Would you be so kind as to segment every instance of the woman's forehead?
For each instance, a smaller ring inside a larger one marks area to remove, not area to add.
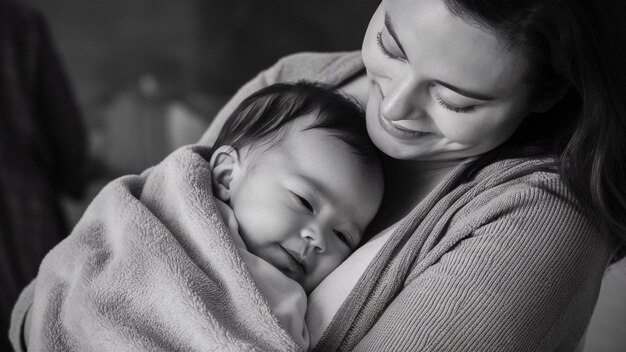
[[[390,26],[391,25],[408,57],[409,63],[420,69],[417,73],[458,86],[462,86],[470,90],[489,90],[483,93],[505,92],[521,83],[525,78],[528,66],[524,57],[514,50],[503,40],[474,23],[470,23],[450,12],[442,0],[386,0],[381,8]]]

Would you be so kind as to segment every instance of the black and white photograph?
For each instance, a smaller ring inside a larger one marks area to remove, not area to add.
[[[17,352],[236,351],[617,352],[626,350],[626,3],[613,0],[0,0],[0,350]]]

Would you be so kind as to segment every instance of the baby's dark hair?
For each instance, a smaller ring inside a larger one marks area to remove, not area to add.
[[[324,85],[305,81],[300,81],[295,83],[277,83],[264,88],[256,92],[241,102],[228,119],[217,138],[212,150],[224,145],[228,145],[238,150],[245,146],[262,143],[267,144],[275,143],[284,133],[292,121],[299,117],[314,113],[315,119],[306,129],[312,129],[316,128],[327,129],[331,134],[347,144],[353,153],[360,157],[369,166],[380,166],[380,155],[378,150],[371,141],[367,133],[363,109],[349,98]]]

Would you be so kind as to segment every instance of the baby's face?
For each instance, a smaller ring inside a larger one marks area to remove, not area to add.
[[[312,117],[302,117],[297,119],[277,145],[259,152],[242,150],[239,155],[244,170],[231,184],[230,204],[236,217],[241,235],[249,251],[265,260],[302,285],[307,293],[317,286],[327,275],[349,256],[361,240],[363,232],[378,210],[383,195],[383,180],[380,172],[374,168],[368,167],[353,153],[346,144],[323,129],[302,130],[312,121]]]

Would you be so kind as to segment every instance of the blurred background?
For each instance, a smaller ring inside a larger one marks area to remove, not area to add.
[[[53,0],[24,0],[39,10],[45,15],[87,128],[90,153],[95,159],[97,170],[91,170],[99,178],[107,179],[121,174],[136,173],[157,162],[176,147],[196,141],[221,105],[245,82],[284,55],[301,51],[342,51],[359,49],[362,37],[371,15],[378,4],[377,0]],[[82,213],[78,208],[71,216]]]
[[[302,51],[342,51],[359,49],[370,16],[378,5],[376,0],[51,0],[25,0],[45,15],[72,85],[87,128],[90,154],[95,158],[91,174],[96,178],[88,189],[89,197],[105,182],[118,175],[139,172],[159,161],[173,149],[197,140],[220,107],[241,85],[284,55]],[[81,214],[88,197],[81,203],[64,202],[72,222]]]
[[[6,332],[10,309],[21,289],[35,276],[38,264],[47,251],[65,236],[103,185],[117,176],[139,172],[156,163],[177,147],[197,141],[221,106],[241,85],[284,55],[302,51],[345,51],[358,49],[370,16],[378,5],[379,0],[0,0],[0,63],[4,66],[0,78],[0,138],[0,211],[2,303],[0,330]],[[621,302],[626,291],[626,270],[622,266],[609,270],[586,342],[585,351],[617,351],[616,346],[626,346],[626,332],[623,326],[626,308]],[[9,350],[4,341],[0,338],[0,350]],[[31,131],[29,139],[20,135],[23,130]],[[20,209],[16,204],[30,198]],[[7,123],[8,115],[19,117]],[[15,78],[11,70],[22,73]]]

